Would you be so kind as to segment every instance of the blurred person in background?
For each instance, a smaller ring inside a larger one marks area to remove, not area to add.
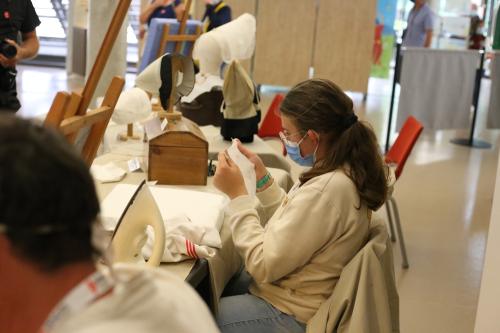
[[[4,0],[0,9],[0,112],[16,112],[21,106],[19,99],[17,97],[17,90],[16,79],[17,73],[16,66],[19,61],[35,57],[39,49],[39,41],[36,33],[36,29],[41,23],[32,3],[31,0]]]

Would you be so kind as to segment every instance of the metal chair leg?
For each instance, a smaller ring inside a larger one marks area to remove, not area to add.
[[[391,204],[389,200],[387,200],[385,204],[387,215],[388,216],[389,232],[391,241],[395,243],[396,239],[394,228],[393,219],[393,215],[390,208],[390,204]]]
[[[402,257],[402,262],[403,260],[402,267],[405,269],[409,268],[409,266],[406,249],[400,221],[400,217],[396,201],[392,196],[390,199],[393,210],[395,214],[395,225],[398,236],[398,240],[399,240]]]

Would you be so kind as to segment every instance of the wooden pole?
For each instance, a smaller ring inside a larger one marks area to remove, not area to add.
[[[88,107],[93,96],[111,52],[115,41],[117,38],[126,16],[132,0],[118,0],[120,1],[118,5],[100,49],[88,79],[85,85],[82,95],[82,99],[77,112],[77,115],[84,115]]]
[[[184,35],[185,33],[188,17],[189,19],[189,14],[191,6],[192,0],[187,0],[184,13],[180,23],[178,34],[179,35]],[[177,42],[175,49],[175,53],[180,53],[182,45],[182,42]]]
[[[187,21],[189,17],[189,14],[191,6],[192,0],[187,0],[184,13],[183,14],[182,20],[181,20],[178,34],[181,35],[185,33],[186,25],[187,25]]]

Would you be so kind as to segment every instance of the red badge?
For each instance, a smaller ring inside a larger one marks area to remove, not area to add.
[[[6,20],[10,19],[10,12],[8,11],[4,11],[3,15],[5,19],[8,19]]]

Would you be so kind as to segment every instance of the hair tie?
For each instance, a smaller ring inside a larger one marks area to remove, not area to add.
[[[358,117],[353,113],[351,114],[345,118],[344,119],[343,124],[344,130],[346,130],[348,129],[358,121]]]

